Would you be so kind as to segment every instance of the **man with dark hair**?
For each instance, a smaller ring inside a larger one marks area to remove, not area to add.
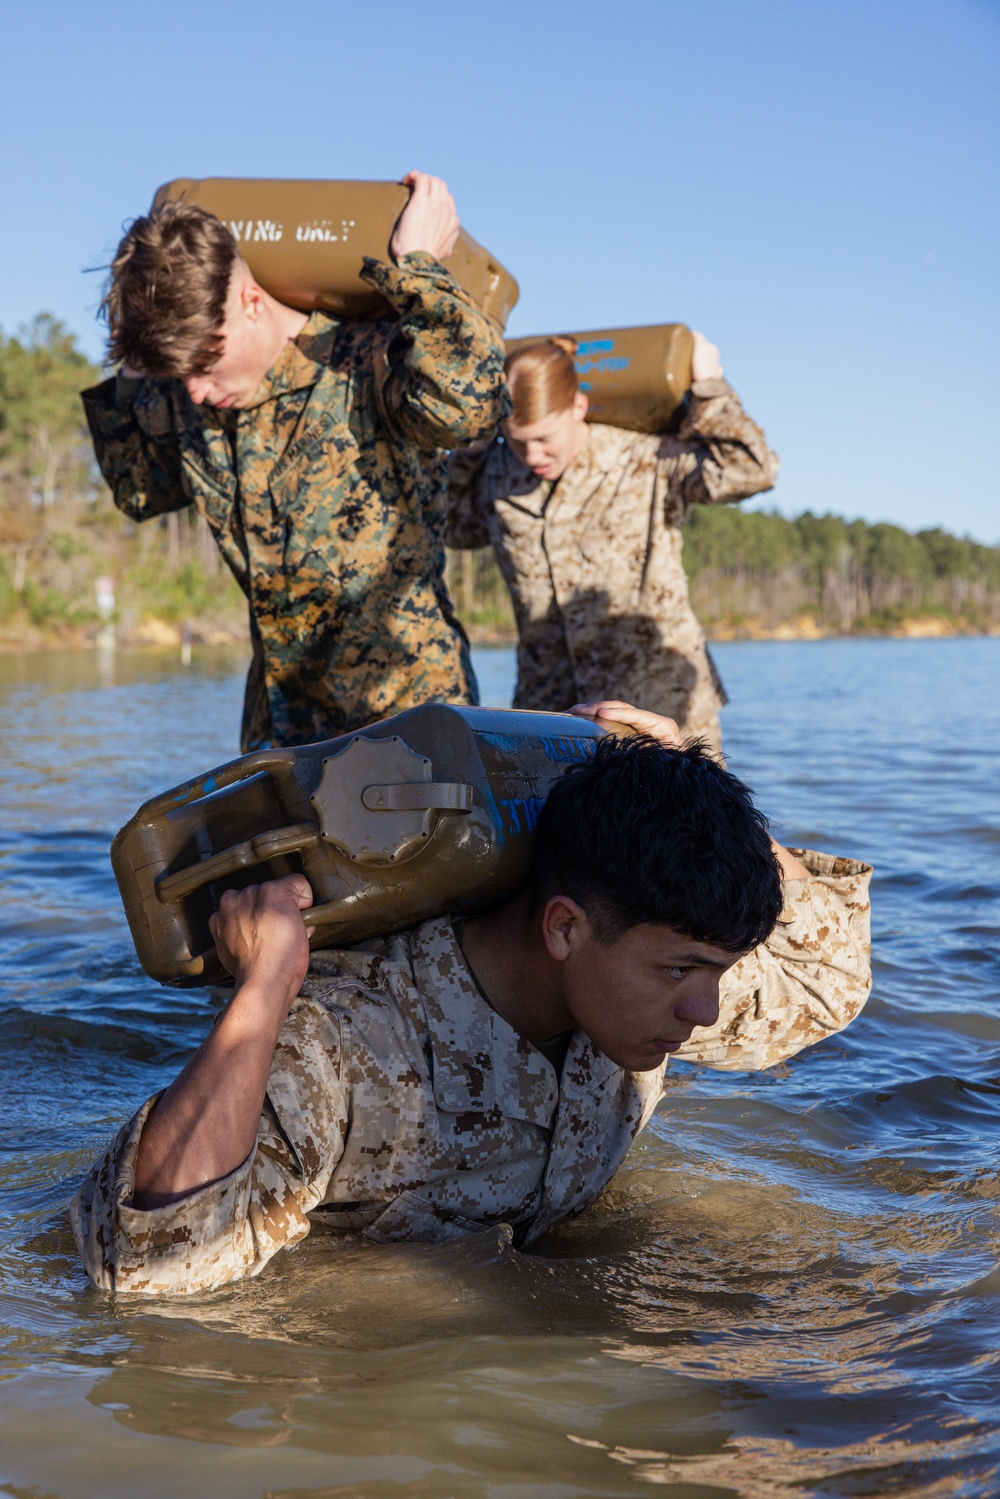
[[[441,180],[413,172],[403,181],[413,189],[383,261],[366,260],[362,275],[396,311],[395,320],[369,323],[300,312],[274,299],[256,282],[225,225],[197,205],[171,201],[131,224],[115,256],[105,302],[111,359],[123,361],[118,375],[83,395],[98,462],[120,509],[139,522],[193,505],[205,518],[224,558],[248,597],[253,653],[240,736],[243,750],[327,739],[426,701],[477,701],[467,642],[444,588],[441,492],[446,449],[491,434],[506,409],[502,342],[488,320],[441,263],[454,247],[460,226],[453,200]]]
[[[219,954],[237,982],[233,997],[209,1036],[173,1084],[129,1121],[82,1186],[73,1206],[73,1226],[87,1271],[102,1288],[171,1295],[204,1290],[259,1271],[278,1250],[308,1235],[311,1220],[379,1240],[443,1240],[502,1226],[521,1247],[595,1201],[656,1106],[669,1054],[736,1069],[767,1067],[847,1025],[864,1004],[869,988],[868,865],[774,846],[745,786],[698,747],[674,748],[671,722],[605,703],[594,707],[661,735],[598,741],[592,763],[568,769],[540,812],[530,884],[511,900],[462,922],[440,917],[390,936],[311,955],[300,914],[313,900],[306,878],[296,875],[226,895],[212,928]]]

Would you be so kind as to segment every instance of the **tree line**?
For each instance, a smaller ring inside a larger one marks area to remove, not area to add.
[[[57,638],[85,641],[102,625],[96,590],[98,577],[112,581],[119,639],[140,639],[149,619],[174,627],[186,622],[196,639],[244,638],[247,626],[242,595],[220,562],[206,524],[190,509],[136,527],[116,510],[94,462],[78,392],[102,376],[78,347],[73,333],[45,313],[16,336],[0,336],[0,639],[8,645]],[[694,508],[685,526],[684,556],[694,607],[710,633],[735,634],[765,631],[807,620],[815,632],[886,631],[930,615],[962,630],[1000,630],[1000,548],[984,546],[936,528],[911,533],[899,527],[807,513],[791,520],[775,513],[721,506]],[[446,578],[459,615],[479,637],[512,638],[515,629],[510,599],[491,552],[449,554]]]
[[[896,525],[805,513],[791,520],[775,513],[745,511],[736,506],[695,507],[685,526],[684,554],[694,605],[707,624],[737,626],[741,620],[756,619],[769,626],[807,614],[826,630],[837,633],[887,630],[907,619],[935,616],[967,630],[986,630],[1000,626],[1000,548],[981,545],[938,528],[910,532]]]

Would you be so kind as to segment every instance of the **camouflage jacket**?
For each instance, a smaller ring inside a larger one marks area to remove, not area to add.
[[[305,1237],[315,1224],[363,1232],[373,1239],[442,1241],[508,1223],[518,1244],[529,1245],[559,1220],[585,1210],[609,1181],[661,1096],[664,1068],[632,1074],[614,1064],[580,1031],[573,1033],[560,1077],[544,1055],[485,1003],[445,917],[403,932],[338,951],[318,952],[277,1044],[255,1150],[232,1174],[171,1206],[145,1211],[131,1207],[136,1152],[152,1098],[124,1127],[83,1184],[72,1207],[74,1232],[90,1278],[106,1289],[173,1295],[208,1289],[259,1271],[278,1250]],[[677,1055],[726,1069],[764,1069],[848,1025],[864,1004],[870,988],[868,865],[806,852],[812,878],[785,883],[786,906],[771,938],[723,977],[719,1024],[694,1036]]]
[[[313,313],[299,337],[287,345],[245,411],[195,407],[180,380],[108,380],[83,395],[98,460],[120,510],[139,521],[193,504],[211,527],[220,551],[248,597],[254,650],[243,717],[242,749],[303,743],[338,735],[425,701],[477,701],[466,639],[453,614],[444,584],[441,497],[446,449],[491,434],[506,408],[502,343],[487,320],[441,264],[418,252],[395,264],[366,260],[364,273],[399,313],[397,322],[362,323]]]
[[[447,545],[461,549],[492,545],[513,599],[519,634],[516,708],[564,710],[578,702],[615,697],[673,717],[688,732],[718,742],[718,711],[726,698],[690,604],[682,557],[681,526],[691,506],[740,500],[774,485],[779,462],[725,380],[698,381],[677,435],[649,436],[598,424],[588,425],[581,452],[558,481],[539,481],[501,439],[450,456]]]

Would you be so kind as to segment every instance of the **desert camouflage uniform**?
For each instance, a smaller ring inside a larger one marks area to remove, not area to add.
[[[315,313],[277,359],[245,411],[195,407],[180,380],[110,380],[83,394],[97,457],[119,508],[137,521],[192,505],[206,518],[225,560],[248,597],[254,652],[244,708],[242,748],[295,744],[331,737],[430,700],[477,701],[465,634],[454,617],[443,579],[441,492],[446,449],[491,434],[506,408],[502,341],[447,271],[429,255],[414,252],[395,264],[366,260],[363,274],[400,314],[395,322],[361,323]]]
[[[125,1126],[79,1190],[72,1212],[74,1230],[88,1273],[101,1288],[168,1295],[200,1291],[258,1272],[278,1250],[307,1236],[312,1223],[363,1232],[377,1241],[444,1241],[507,1223],[518,1245],[530,1245],[551,1226],[590,1205],[613,1175],[661,1096],[664,1069],[630,1073],[608,1060],[580,1030],[571,1039],[560,1077],[546,1057],[487,1005],[466,965],[446,916],[342,951],[318,952],[277,1044],[255,1150],[235,1172],[172,1206],[141,1212],[130,1205],[139,1137],[153,1099]],[[848,1025],[864,1004],[870,988],[868,865],[802,852],[813,878],[786,882],[784,912],[771,938],[722,978],[720,1022],[693,1037],[676,1055],[728,1069],[764,1069]]]
[[[676,435],[650,436],[598,424],[588,424],[583,450],[558,481],[539,481],[502,440],[450,457],[447,544],[457,548],[493,547],[512,596],[519,633],[516,708],[564,710],[578,702],[618,698],[673,717],[688,735],[705,736],[716,751],[721,743],[717,713],[727,699],[690,603],[682,558],[681,527],[692,505],[737,501],[773,486],[779,462],[725,380],[711,379],[693,385],[690,404]]]

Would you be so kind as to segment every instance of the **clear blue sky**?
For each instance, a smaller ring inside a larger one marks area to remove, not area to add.
[[[100,278],[83,271],[107,261],[125,220],[146,208],[158,183],[181,174],[396,178],[413,165],[446,176],[468,228],[511,268],[523,288],[511,333],[682,319],[719,342],[728,374],[784,459],[777,491],[761,501],[792,515],[808,507],[917,527],[938,524],[1000,542],[997,445],[1000,434],[998,186],[1000,119],[1000,4],[995,0],[641,0],[615,5],[579,0],[349,4],[334,0],[174,0],[166,5],[35,2],[5,9],[0,57],[0,202],[0,325],[8,334],[41,309],[63,317],[93,355],[101,348],[94,313]]]

